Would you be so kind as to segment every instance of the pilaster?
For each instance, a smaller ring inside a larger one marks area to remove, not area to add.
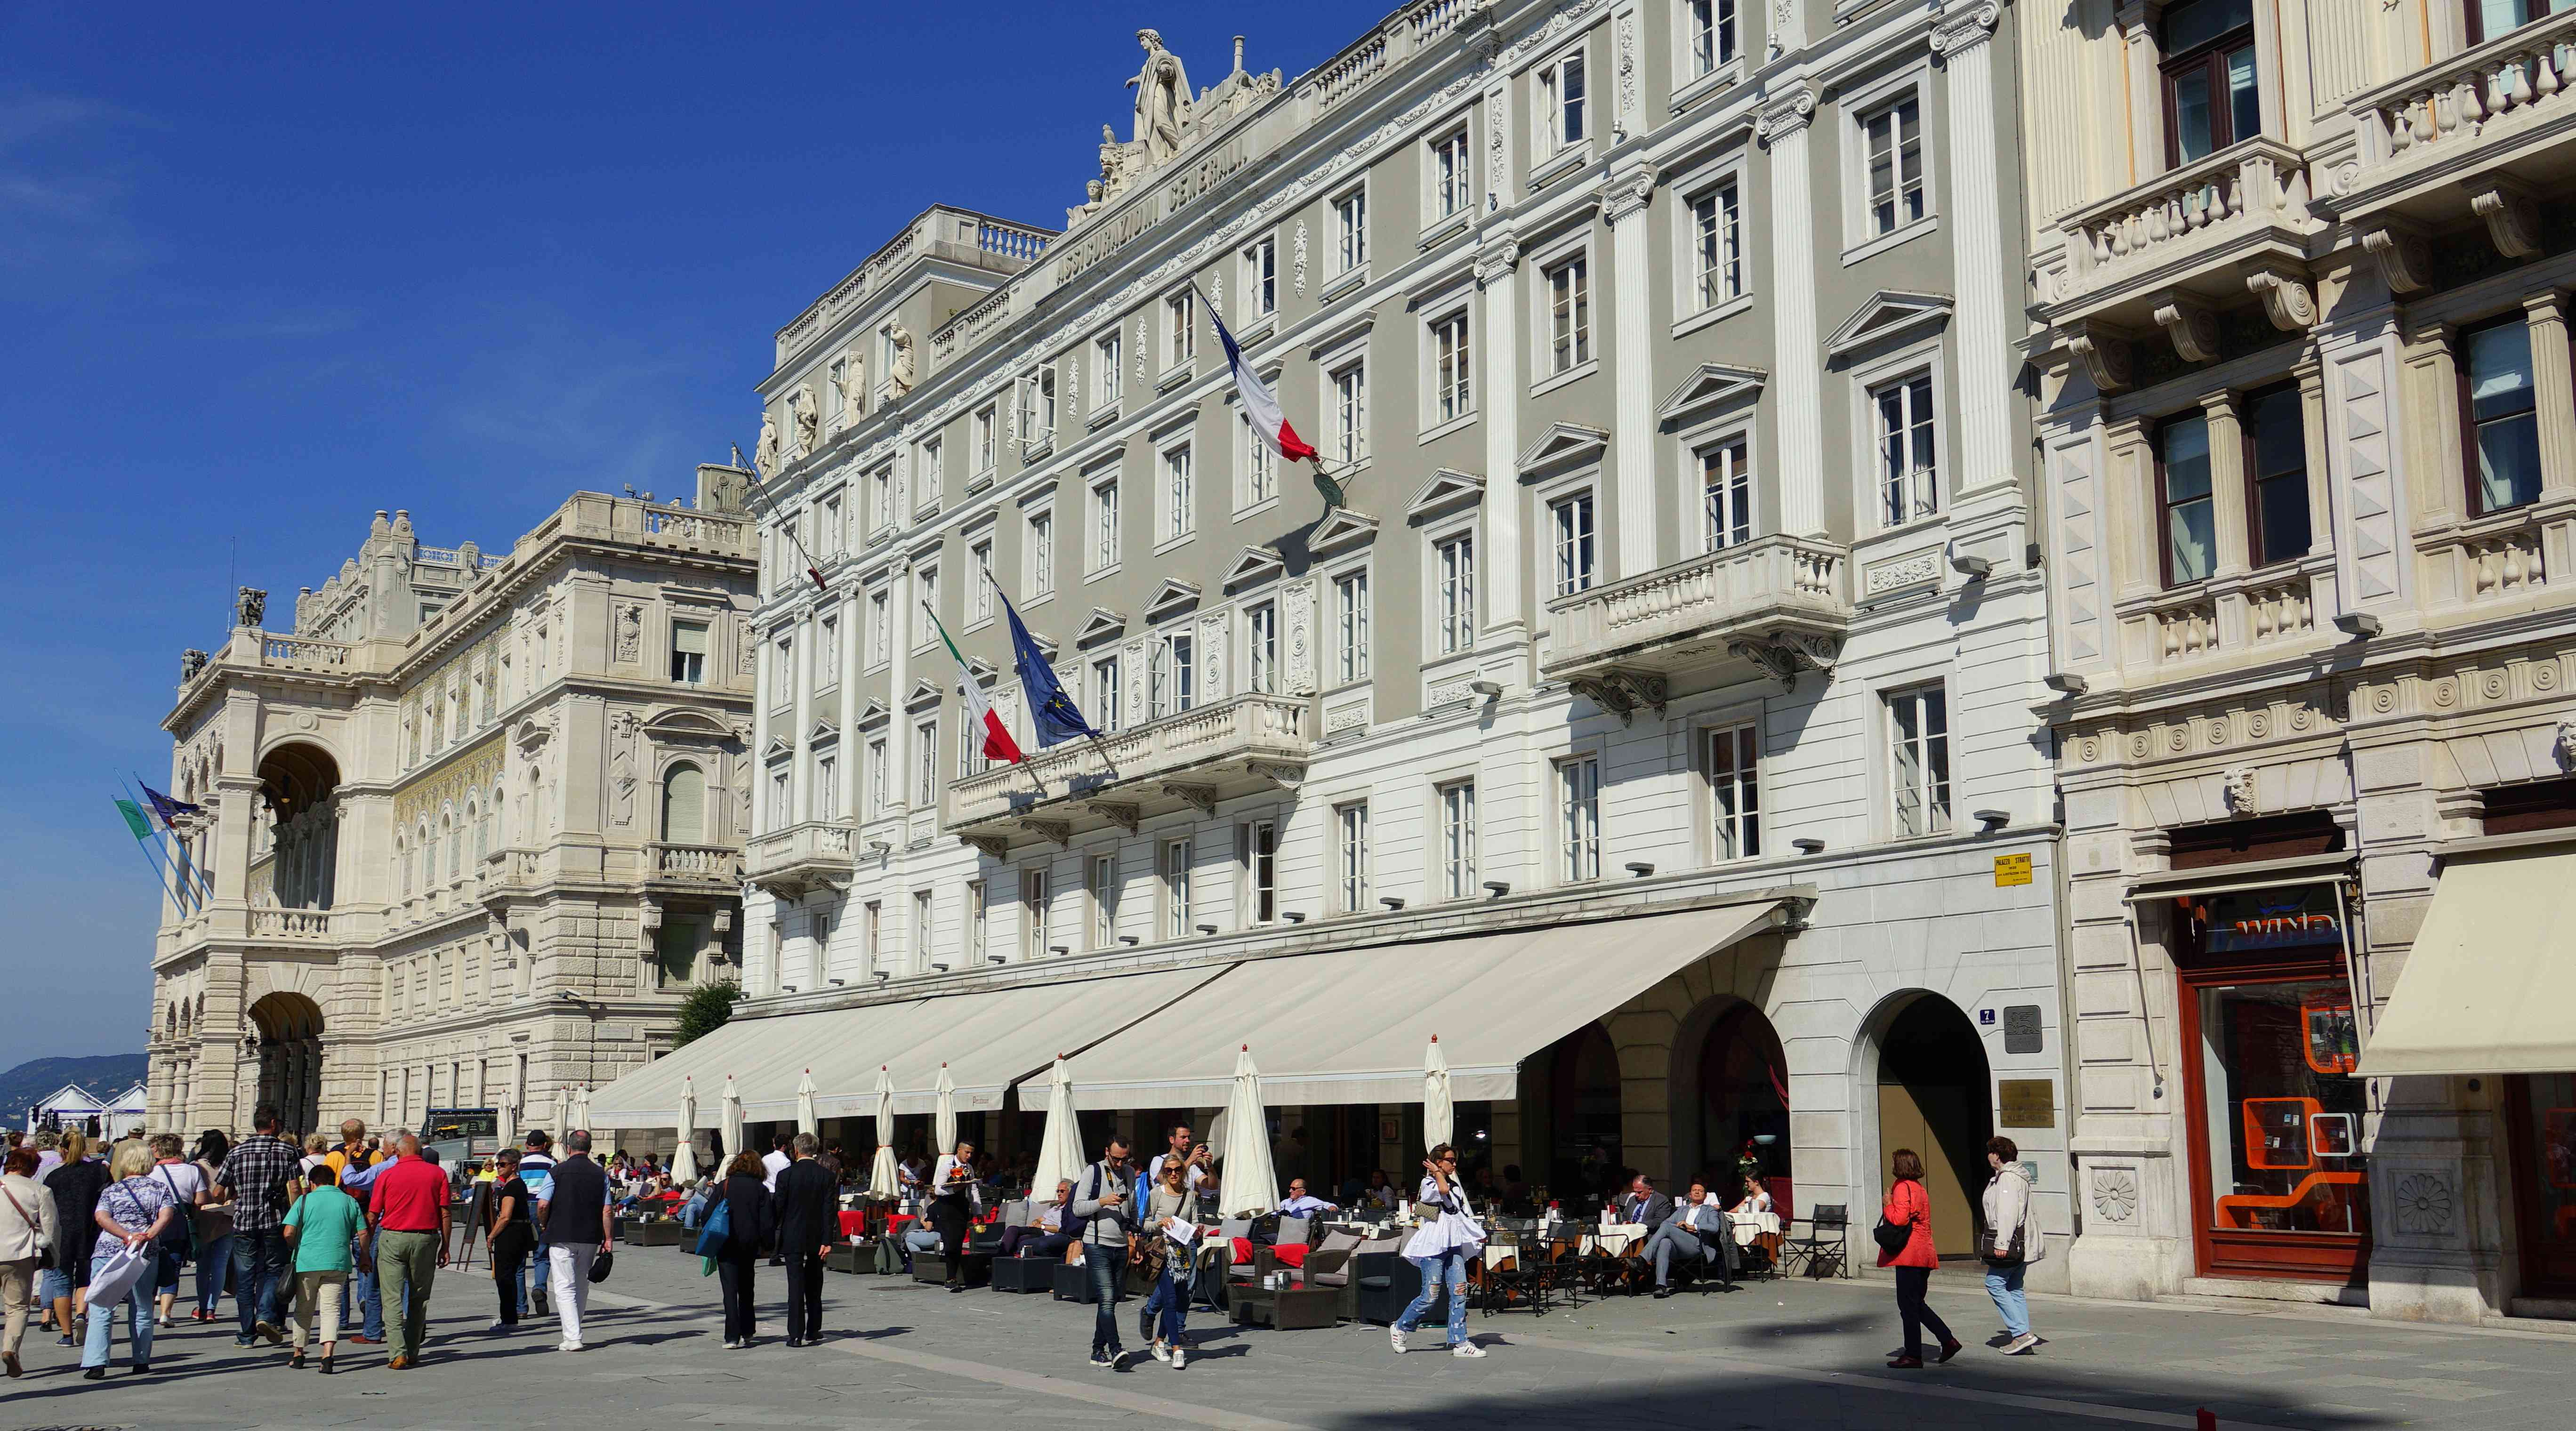
[[[2016,362],[2007,342],[2004,238],[1998,158],[2011,144],[1997,124],[1991,38],[2000,13],[1993,0],[1978,0],[1947,12],[1932,32],[1932,48],[1942,57],[1949,76],[1946,104],[1950,162],[1949,226],[1954,265],[1956,374],[1951,387],[1959,394],[1961,427],[1954,487],[1960,493],[2013,480],[2011,424]]]
[[[2543,492],[2560,497],[2576,491],[2576,374],[2572,374],[2567,293],[2553,289],[2528,296],[2524,302],[2530,332]]]
[[[1612,228],[1614,304],[1614,398],[1613,477],[1618,518],[1616,571],[1621,579],[1649,571],[1658,565],[1654,468],[1655,430],[1650,303],[1650,264],[1646,217],[1657,179],[1653,168],[1641,165],[1615,176],[1604,198],[1604,213]]]
[[[1771,158],[1771,217],[1774,270],[1777,399],[1781,530],[1790,535],[1816,535],[1824,530],[1824,451],[1814,255],[1815,244],[1809,136],[1818,95],[1814,84],[1797,77],[1766,97],[1757,131]],[[1794,46],[1794,36],[1782,37],[1778,26],[1797,26],[1794,7],[1774,8],[1775,39]]]
[[[819,631],[810,608],[799,612],[793,635],[794,721],[789,823],[800,824],[812,819],[815,806],[812,789],[812,734],[814,722],[815,645]]]
[[[891,713],[887,742],[888,771],[885,785],[891,810],[909,809],[911,764],[910,753],[912,719],[906,702],[910,687],[910,657],[916,618],[910,615],[916,606],[913,564],[908,558],[894,562],[889,570],[889,632],[892,643],[889,668],[887,706]]]

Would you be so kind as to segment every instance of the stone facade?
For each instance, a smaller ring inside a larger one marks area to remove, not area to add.
[[[2021,207],[2009,8],[1429,0],[1292,81],[1244,72],[1146,101],[1062,234],[935,206],[778,333],[761,446],[763,586],[745,961],[754,1012],[818,1009],[1028,977],[1025,961],[1083,970],[1199,963],[1273,949],[1541,926],[1586,911],[1779,890],[1805,920],[1696,962],[1527,1065],[1523,1098],[1490,1110],[1495,1163],[1551,1168],[1594,1146],[1660,1177],[1731,1166],[1754,1102],[1801,1211],[1841,1202],[1869,1222],[1890,1140],[1927,1123],[1974,1178],[1998,1116],[2038,1168],[2043,1228],[2069,1228],[2052,774],[2033,717],[2049,655],[2024,459],[2032,435],[2003,316]],[[920,608],[931,604],[1022,745],[1036,751],[997,590],[1013,600],[1103,738],[989,770],[964,728],[957,672]],[[1349,495],[1320,519],[1307,474],[1265,456],[1239,411],[1207,309],[1217,310]],[[1564,980],[1581,987],[1582,942],[1568,939]],[[1170,57],[1146,39],[1148,86]]]
[[[246,588],[232,633],[210,656],[192,652],[166,728],[174,738],[170,791],[204,811],[186,821],[190,898],[165,905],[154,956],[152,1127],[246,1129],[256,1101],[278,1102],[292,1130],[311,1130],[348,1117],[415,1126],[430,1107],[498,1108],[501,1122],[553,1123],[559,1094],[644,1063],[668,1037],[673,1006],[690,982],[738,965],[739,851],[747,810],[751,680],[738,650],[747,643],[757,549],[737,501],[746,473],[703,468],[696,506],[577,494],[505,553],[421,546],[406,514],[377,514],[366,543],[322,588],[299,595],[290,634],[261,629],[265,595]]]
[[[2564,205],[2524,187],[2568,158],[2571,110],[2552,71],[2576,21],[2564,15],[2493,36],[2477,28],[2493,7],[2344,0],[2160,7],[2081,0],[2064,23],[2022,28],[2022,68],[2068,81],[2026,88],[2032,320],[2055,652],[2071,693],[2051,711],[2069,831],[2071,954],[2082,1063],[2075,1151],[2091,1214],[2070,1261],[2076,1290],[2130,1298],[2183,1291],[2364,1301],[2378,1317],[2463,1322],[2576,1307],[2527,1283],[2532,1226],[2515,1211],[2506,1078],[2323,1079],[2360,1109],[2357,1157],[2311,1151],[2324,1174],[2308,1206],[2232,1211],[2273,1191],[2261,1170],[2227,1166],[2235,1107],[2215,1085],[2247,1057],[2208,1022],[2239,959],[2220,957],[2197,885],[2265,882],[2337,936],[2265,954],[2347,1000],[2362,1043],[2402,974],[2447,851],[2489,832],[2497,809],[2560,825],[2575,655],[2565,578],[2576,521],[2576,386],[2570,378]],[[2224,115],[2189,98],[2223,72]]]

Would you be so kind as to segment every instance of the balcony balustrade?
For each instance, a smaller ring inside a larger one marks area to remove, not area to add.
[[[330,910],[265,907],[255,907],[250,912],[250,932],[253,938],[294,942],[327,942],[334,933],[333,916]]]
[[[2050,322],[2069,327],[2093,321],[2144,334],[2162,325],[2190,361],[2215,357],[2216,335],[2207,315],[2209,307],[2241,305],[2250,290],[2265,298],[2278,325],[2308,306],[2303,278],[2307,236],[2314,227],[2306,165],[2298,149],[2258,136],[2069,213],[2058,220],[2065,256],[2040,274],[2041,312]],[[2296,296],[2270,281],[2287,272],[2296,288]]]
[[[2358,230],[2400,293],[2427,283],[2421,233],[2411,224],[2449,228],[2473,214],[2485,220],[2497,245],[2509,258],[2536,255],[2541,247],[2534,194],[2559,192],[2576,171],[2576,104],[2566,95],[2576,54],[2576,13],[2560,13],[2349,98],[2343,107],[2353,132],[2331,161],[2320,144],[2318,173],[2333,176],[2317,207]]]
[[[856,872],[849,825],[809,821],[757,836],[748,842],[743,859],[747,880],[783,897],[794,898],[819,887],[847,888]]]
[[[1639,705],[1661,707],[1667,679],[1675,673],[1745,664],[1791,684],[1802,671],[1824,669],[1836,660],[1852,615],[1848,550],[1839,544],[1789,536],[1774,536],[1723,549],[1549,603],[1542,671],[1627,719]]]
[[[657,843],[651,846],[652,870],[650,877],[656,884],[730,891],[741,883],[742,860],[738,851],[727,847],[691,844]]]
[[[1000,857],[1013,837],[1035,835],[1062,842],[1076,833],[1114,825],[1133,830],[1141,818],[1186,806],[1209,812],[1219,800],[1268,788],[1294,788],[1303,778],[1313,744],[1310,700],[1246,692],[1105,736],[1034,753],[1022,764],[997,768],[952,783],[942,799],[946,829]]]

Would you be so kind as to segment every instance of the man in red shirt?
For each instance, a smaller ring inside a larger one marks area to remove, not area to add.
[[[397,1143],[398,1162],[376,1175],[369,1206],[392,1355],[389,1370],[406,1370],[417,1363],[436,1268],[446,1266],[453,1205],[445,1172],[422,1157],[418,1137],[406,1134]]]

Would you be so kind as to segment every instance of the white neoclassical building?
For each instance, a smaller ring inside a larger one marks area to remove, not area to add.
[[[361,549],[321,586],[300,593],[285,631],[266,629],[266,593],[245,588],[223,645],[186,654],[173,711],[170,792],[204,810],[185,824],[186,899],[166,898],[153,956],[151,1127],[247,1129],[256,1102],[277,1103],[290,1130],[307,1131],[349,1118],[419,1127],[431,1119],[478,1137],[554,1122],[562,1097],[642,1063],[669,1040],[673,1008],[692,981],[728,975],[737,963],[738,857],[749,793],[750,626],[756,545],[739,505],[746,473],[700,468],[695,505],[577,493],[506,551],[421,545],[406,514],[377,514]]]
[[[934,204],[779,329],[765,412],[745,1007],[729,1027],[603,1092],[594,1122],[667,1129],[693,1087],[703,1123],[730,1080],[755,1124],[791,1120],[806,1076],[829,1135],[889,1080],[903,1115],[927,1113],[943,1070],[987,1142],[1032,1142],[1050,1059],[1067,1054],[1078,1106],[1125,1127],[1206,1119],[1246,1043],[1265,1073],[1290,1168],[1332,1180],[1417,1159],[1423,1058],[1435,1034],[1452,1066],[1470,1156],[1569,1199],[1622,1164],[1676,1180],[1755,1167],[1795,1200],[1872,1219],[1894,1147],[1928,1155],[1946,1248],[1967,1252],[1988,1135],[2009,1133],[2037,1170],[2045,1231],[2068,1231],[2069,1016],[2058,972],[2060,845],[2041,703],[2050,659],[2030,500],[2032,429],[2008,312],[2022,283],[2014,10],[1989,3],[1746,6],[1666,0],[1425,0],[1295,78],[1174,55],[1144,31],[1133,99],[1103,76],[1101,171],[1059,231]],[[1210,320],[1220,314],[1349,494],[1341,510],[1252,438]],[[1019,689],[1003,597],[1101,737],[1039,750]],[[1034,758],[988,765],[927,608]]]

